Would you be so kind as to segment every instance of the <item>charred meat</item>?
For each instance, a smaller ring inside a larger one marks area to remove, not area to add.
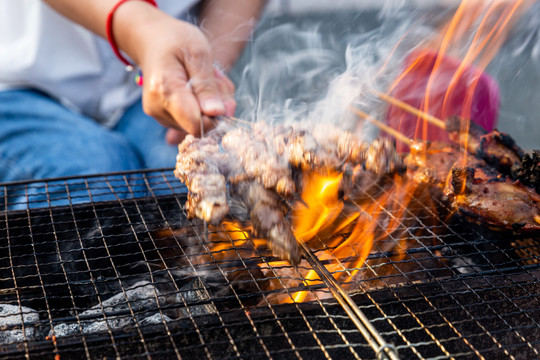
[[[423,142],[417,141],[410,146],[410,152],[405,158],[405,164],[407,165],[408,175],[414,179],[424,178],[429,179],[442,190],[451,178],[451,171],[454,166],[467,166],[475,169],[477,178],[488,179],[499,177],[500,173],[482,159],[472,155],[467,152],[463,152],[454,144],[448,144],[440,142]]]
[[[520,164],[524,154],[523,150],[517,145],[511,136],[505,133],[495,130],[489,133],[472,121],[455,116],[446,119],[446,129],[451,140],[458,144],[464,144],[469,152],[477,156],[496,168],[503,174],[510,175],[512,167]]]
[[[447,194],[452,201],[455,209],[465,218],[498,231],[509,231],[518,234],[540,233],[540,196],[533,190],[516,181],[506,178],[497,178],[490,180],[475,178],[475,169],[468,167],[454,167],[452,171],[452,178]]]
[[[292,232],[291,226],[285,215],[285,211],[278,195],[262,186],[259,182],[253,181],[244,181],[234,186],[234,190],[237,194],[244,202],[249,212],[249,216],[253,226],[253,235],[258,238],[263,238],[268,240],[269,247],[275,255],[283,259],[287,259],[291,264],[295,265],[300,262],[300,255],[297,241]]]
[[[270,148],[264,138],[256,138],[250,134],[249,130],[242,128],[229,131],[222,137],[222,145],[224,149],[237,159],[243,168],[243,173],[230,177],[233,183],[241,180],[254,179],[260,182],[265,188],[274,190],[286,198],[291,198],[294,194],[296,190],[290,169],[287,162],[280,158],[274,150]]]
[[[519,180],[519,181],[528,186],[535,189],[538,194],[540,194],[540,150],[535,150],[530,154],[525,154],[520,164],[516,165],[512,168],[512,177]]]

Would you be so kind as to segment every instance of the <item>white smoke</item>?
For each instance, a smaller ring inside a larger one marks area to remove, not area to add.
[[[353,131],[365,139],[373,138],[377,131],[358,119],[349,109],[352,104],[382,118],[386,106],[374,97],[373,90],[385,91],[399,73],[401,62],[408,52],[418,46],[433,33],[433,17],[424,12],[406,7],[404,2],[394,2],[378,11],[371,10],[370,14],[348,14],[345,21],[354,24],[352,28],[343,27],[338,16],[330,16],[331,21],[299,23],[292,19],[276,25],[267,19],[261,26],[239,67],[243,70],[236,76],[238,109],[237,116],[250,121],[264,120],[271,123],[275,122],[312,121],[331,123]]]
[[[445,1],[444,6],[434,7],[418,6],[421,1],[387,1],[377,10],[371,8],[363,12],[335,12],[319,15],[289,16],[285,15],[264,18],[254,38],[233,74],[237,89],[238,111],[236,116],[250,121],[263,120],[268,122],[319,121],[337,124],[367,139],[372,138],[377,131],[359,120],[348,111],[348,105],[355,104],[378,119],[384,119],[387,106],[373,96],[372,90],[386,91],[403,69],[403,60],[411,50],[425,46],[451,18],[459,1]],[[531,126],[540,131],[535,118],[540,109],[537,101],[530,101],[540,90],[540,61],[539,20],[540,4],[536,3],[516,24],[506,43],[487,69],[488,73],[500,83],[502,97],[501,114],[519,114],[518,128],[511,133],[524,148],[538,147],[528,131],[518,131]],[[454,48],[452,54],[459,59],[468,48],[467,42],[472,38],[473,32],[464,36],[464,46]],[[499,127],[503,130],[514,126],[516,116],[508,117],[499,119]]]

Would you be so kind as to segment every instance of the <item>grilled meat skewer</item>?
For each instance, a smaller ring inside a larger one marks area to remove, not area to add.
[[[230,176],[230,180],[234,183],[243,180],[252,179],[256,179],[268,189],[272,189],[286,198],[292,198],[296,190],[295,184],[292,178],[291,170],[286,162],[279,158],[275,152],[267,146],[265,141],[256,139],[252,137],[249,131],[243,128],[228,131],[222,138],[222,145],[225,150],[237,158],[244,171],[241,175]]]
[[[196,138],[191,135],[187,135],[183,142],[179,146],[179,150],[174,175],[188,187],[189,191],[186,206],[188,217],[192,218],[197,217],[215,225],[229,212],[226,197],[226,189],[225,176],[220,173],[219,161],[225,160],[216,156],[219,152],[219,147],[216,140],[210,137],[202,138]]]
[[[485,179],[489,179],[499,177],[500,173],[482,159],[467,153],[463,154],[456,145],[439,142],[424,142],[418,141],[412,143],[410,147],[410,153],[405,156],[405,161],[409,174],[412,178],[417,177],[429,177],[433,183],[442,189],[445,187],[450,178],[452,169],[457,164],[466,165],[476,170],[476,176]]]
[[[498,169],[502,173],[510,176],[512,167],[520,164],[524,154],[523,150],[517,145],[510,135],[496,130],[487,133],[483,128],[471,121],[463,119],[457,116],[452,116],[447,119],[445,123],[447,132],[451,140],[457,144],[465,143],[468,151],[482,159]],[[468,127],[467,131],[462,130],[463,122],[468,122]]]
[[[300,254],[297,241],[292,232],[291,226],[289,222],[285,217],[285,212],[278,195],[274,192],[266,188],[257,181],[243,181],[233,186],[234,192],[243,200],[249,212],[249,216],[253,226],[253,235],[258,238],[263,238],[268,240],[270,248],[273,254],[283,259],[287,259],[292,265],[297,265],[300,261]]]

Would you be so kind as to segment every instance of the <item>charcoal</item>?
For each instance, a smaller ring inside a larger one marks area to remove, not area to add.
[[[153,285],[146,281],[141,281],[136,283],[124,293],[119,293],[86,311],[80,313],[81,320],[80,325],[77,323],[62,323],[54,326],[54,334],[51,329],[50,335],[60,337],[83,333],[88,334],[105,331],[109,329],[118,329],[134,325],[134,320],[141,321],[149,317],[147,311],[155,309],[157,310],[159,305],[156,301],[156,293],[161,304],[162,299],[159,292]],[[120,315],[114,315],[119,312],[123,313]],[[130,314],[132,310],[135,318]],[[88,321],[87,318],[93,318]]]
[[[139,325],[144,326],[148,325],[161,324],[164,322],[168,322],[172,321],[172,319],[166,315],[157,313],[154,314],[149,316],[143,319],[139,322]]]
[[[34,340],[36,329],[31,325],[39,322],[39,316],[36,311],[28,307],[5,304],[0,304],[0,344],[9,344],[19,342],[26,340]],[[22,326],[24,321],[25,326],[24,331]]]
[[[181,304],[185,302],[188,306],[187,308],[182,308],[180,311],[180,317],[190,318],[191,317],[213,314],[217,313],[217,310],[213,304],[209,302],[210,296],[206,290],[203,282],[200,278],[196,278],[180,288],[180,292],[177,295],[177,301]],[[198,303],[201,302],[204,304],[190,305],[192,303]]]

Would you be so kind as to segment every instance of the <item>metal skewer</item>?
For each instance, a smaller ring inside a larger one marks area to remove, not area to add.
[[[304,242],[299,241],[300,249],[305,258],[328,288],[332,294],[364,337],[375,352],[377,359],[383,359],[398,360],[399,358],[395,346],[386,342],[371,323],[367,317],[358,307],[352,299],[315,255]]]
[[[300,251],[331,292],[334,297],[345,311],[351,320],[362,334],[375,352],[377,359],[383,359],[398,360],[397,350],[393,345],[386,342],[371,323],[369,320],[352,299],[310,249],[303,242],[299,242],[300,246]],[[233,117],[221,116],[223,120],[249,125],[252,123]],[[390,132],[392,130],[401,136],[403,141],[410,142],[412,141],[391,128],[387,127]],[[359,114],[370,116],[357,109],[353,109]],[[207,229],[205,221],[205,235]]]

